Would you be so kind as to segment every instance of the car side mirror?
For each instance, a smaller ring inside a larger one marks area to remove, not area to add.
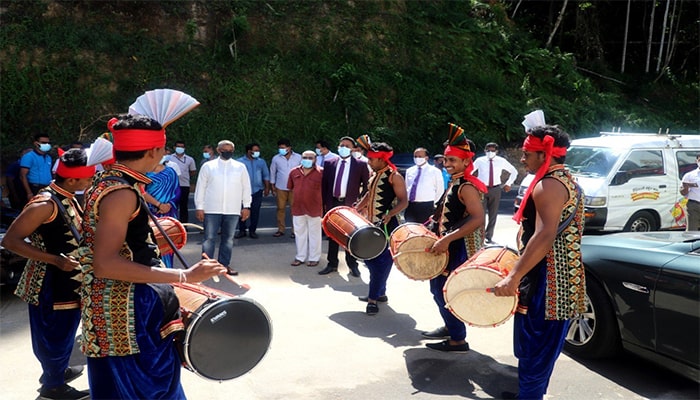
[[[630,175],[625,171],[620,171],[615,174],[615,175],[612,180],[610,185],[613,186],[621,185],[627,183],[630,179]]]

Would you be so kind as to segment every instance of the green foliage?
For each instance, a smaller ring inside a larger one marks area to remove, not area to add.
[[[387,141],[400,153],[421,146],[440,153],[449,121],[462,125],[479,147],[489,141],[516,145],[522,138],[521,117],[536,108],[544,109],[548,122],[559,124],[575,136],[589,135],[615,126],[652,130],[668,127],[675,131],[697,131],[698,85],[667,73],[659,83],[618,85],[580,73],[572,54],[546,49],[512,23],[500,2],[454,1],[226,1],[206,2],[154,2],[34,1],[8,3],[0,30],[2,117],[0,133],[5,158],[27,143],[36,131],[47,131],[56,143],[67,143],[77,138],[89,142],[105,131],[105,122],[113,115],[127,111],[129,104],[146,90],[167,87],[184,91],[201,101],[201,106],[168,128],[169,140],[186,140],[190,154],[198,155],[200,146],[232,138],[240,154],[245,143],[259,142],[266,158],[273,156],[278,138],[289,137],[298,152],[312,147],[317,138],[334,141],[345,135],[369,134],[375,140]]]

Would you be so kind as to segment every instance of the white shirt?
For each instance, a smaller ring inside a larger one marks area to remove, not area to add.
[[[696,169],[691,171],[683,175],[682,182],[685,183],[694,183],[697,185],[694,187],[689,187],[687,198],[690,200],[692,200],[700,202],[700,167]]]
[[[164,164],[167,166],[175,170],[176,173],[179,178],[182,174],[182,172],[180,168],[174,161],[170,160],[169,160]]]
[[[426,202],[431,201],[435,203],[439,201],[445,189],[442,171],[435,167],[426,163],[421,166],[422,170],[416,191],[414,202]],[[406,189],[409,197],[417,175],[419,167],[415,165],[406,169]]]
[[[218,158],[202,165],[198,178],[194,197],[196,210],[202,210],[206,213],[211,214],[239,215],[242,207],[251,207],[251,187],[248,173],[244,164],[232,159],[224,160]]]
[[[504,185],[511,187],[518,175],[517,169],[504,158],[496,155],[493,159],[493,186],[498,186],[502,185],[501,178],[502,171],[507,171],[510,175]],[[478,177],[488,188],[489,180],[489,175],[490,161],[487,156],[483,156],[476,159],[473,163],[474,167],[473,175],[478,172]]]
[[[340,157],[338,155],[334,153],[329,151],[328,153],[322,156],[317,156],[316,161],[316,165],[320,167],[323,167],[324,163],[327,161],[338,158]]]
[[[340,170],[342,164],[345,163],[345,165],[343,170],[343,174],[341,178],[340,187],[340,194],[339,198],[345,198],[346,196],[348,179],[349,179],[350,164],[351,160],[351,156],[344,159],[338,157],[336,168],[335,175],[333,183],[333,190],[335,193],[335,182],[337,181]]]
[[[195,160],[191,157],[185,154],[183,154],[181,158],[178,154],[173,154],[170,158],[170,162],[176,163],[181,171],[179,175],[179,186],[184,187],[190,187],[190,171],[196,171],[196,165]]]

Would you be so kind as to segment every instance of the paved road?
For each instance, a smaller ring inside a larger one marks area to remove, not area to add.
[[[339,273],[321,276],[316,273],[319,268],[289,266],[294,256],[294,243],[289,237],[275,238],[265,233],[259,240],[237,239],[234,250],[235,268],[241,271],[238,281],[251,285],[247,292],[237,288],[227,281],[205,284],[254,299],[267,309],[273,325],[273,338],[269,352],[259,365],[249,373],[237,379],[220,383],[207,380],[183,370],[183,385],[190,399],[319,399],[367,400],[372,399],[479,399],[498,398],[503,390],[517,389],[517,360],[513,357],[511,341],[512,322],[493,328],[469,328],[468,339],[472,350],[464,355],[444,354],[426,349],[419,331],[432,329],[442,324],[425,282],[412,281],[394,269],[388,283],[389,304],[380,304],[380,314],[371,317],[364,314],[364,305],[355,298],[367,293],[368,271],[361,267],[362,278],[352,278],[342,261]],[[625,355],[609,360],[592,362],[561,355],[549,389],[549,399],[696,399],[700,397],[697,384],[678,377],[633,356]],[[32,353],[27,322],[26,306],[2,287],[0,311],[0,383],[3,399],[30,399],[35,397],[40,368]],[[500,215],[495,240],[513,246],[516,228],[507,214]],[[185,257],[193,263],[200,252],[201,234],[192,234],[184,251]],[[87,388],[87,379],[84,375],[73,382],[78,389]],[[223,351],[235,352],[241,349],[241,343],[231,342]],[[75,348],[73,363],[85,363],[84,357]]]

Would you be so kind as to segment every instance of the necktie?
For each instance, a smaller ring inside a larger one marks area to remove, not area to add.
[[[489,174],[489,181],[488,186],[489,188],[494,186],[493,165],[493,159],[490,159]]]
[[[419,167],[418,172],[415,178],[409,194],[409,201],[415,201],[416,194],[417,188],[421,174],[423,168]]]
[[[343,176],[345,165],[345,160],[344,160],[342,161],[341,162],[340,167],[337,174],[335,182],[333,196],[337,198],[340,198],[341,192],[341,184]]]

